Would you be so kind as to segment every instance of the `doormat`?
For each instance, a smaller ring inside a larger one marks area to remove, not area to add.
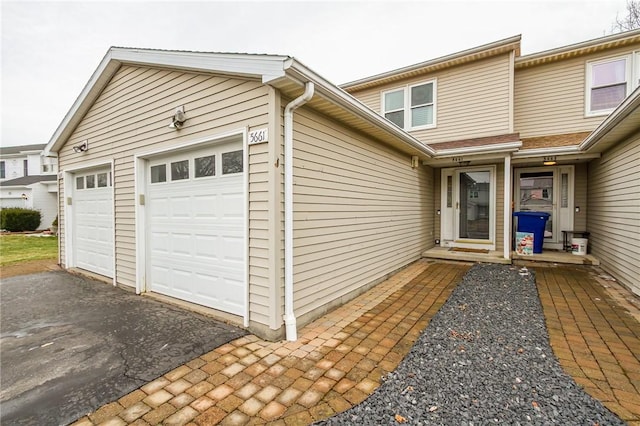
[[[489,253],[489,250],[485,249],[464,248],[459,247],[454,247],[449,249],[449,251],[460,252],[474,253],[487,254]]]

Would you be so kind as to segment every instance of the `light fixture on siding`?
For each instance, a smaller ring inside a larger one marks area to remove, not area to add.
[[[543,165],[547,166],[551,166],[557,164],[556,157],[554,156],[548,156],[543,158]]]
[[[84,141],[78,145],[73,146],[73,151],[76,153],[80,153],[88,151],[89,147],[88,146],[88,140],[86,140]]]
[[[414,169],[418,167],[419,165],[419,157],[415,155],[411,157],[411,167]]]
[[[174,129],[178,130],[182,128],[183,127],[186,120],[187,119],[184,113],[184,106],[179,106],[181,107],[176,108],[174,112],[174,114],[168,127]]]

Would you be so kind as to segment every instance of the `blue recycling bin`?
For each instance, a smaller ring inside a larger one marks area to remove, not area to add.
[[[542,253],[542,249],[544,240],[544,233],[547,221],[550,215],[549,213],[541,212],[525,211],[527,212],[514,212],[513,216],[517,217],[517,232],[526,232],[534,234],[533,249],[533,253]]]

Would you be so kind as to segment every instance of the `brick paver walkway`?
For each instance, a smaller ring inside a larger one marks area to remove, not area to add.
[[[469,266],[460,264],[437,263],[421,260],[411,265],[369,291],[300,330],[298,342],[265,342],[254,336],[243,337],[201,356],[114,402],[79,420],[75,425],[146,425],[150,424],[181,425],[186,424],[209,425],[222,424],[229,425],[273,423],[284,425],[308,424],[345,410],[362,401],[378,387],[382,376],[396,368],[430,320],[445,302]]]
[[[535,268],[538,288],[550,337],[550,343],[564,370],[591,395],[599,400],[622,419],[633,425],[640,425],[640,324],[628,311],[617,304],[597,281],[591,268],[583,267],[560,267],[546,268]]]

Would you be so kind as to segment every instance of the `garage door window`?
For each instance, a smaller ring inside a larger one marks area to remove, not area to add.
[[[215,176],[215,154],[210,156],[195,158],[194,163],[195,173],[195,177],[197,178]]]
[[[222,154],[222,172],[225,176],[226,174],[241,173],[243,170],[243,153],[242,149],[237,151],[229,152]]]
[[[95,175],[87,175],[86,178],[86,188],[89,189],[95,188]]]
[[[76,178],[76,188],[77,190],[81,190],[84,189],[84,182],[85,184],[84,176],[82,176]]]
[[[97,175],[97,185],[99,188],[102,187],[107,187],[108,185],[108,177],[107,173],[101,173]]]
[[[188,179],[189,177],[189,160],[181,160],[183,161],[171,162],[171,179],[172,181]]]
[[[153,166],[150,168],[151,172],[151,183],[159,183],[166,182],[166,167],[165,163],[160,165]]]

